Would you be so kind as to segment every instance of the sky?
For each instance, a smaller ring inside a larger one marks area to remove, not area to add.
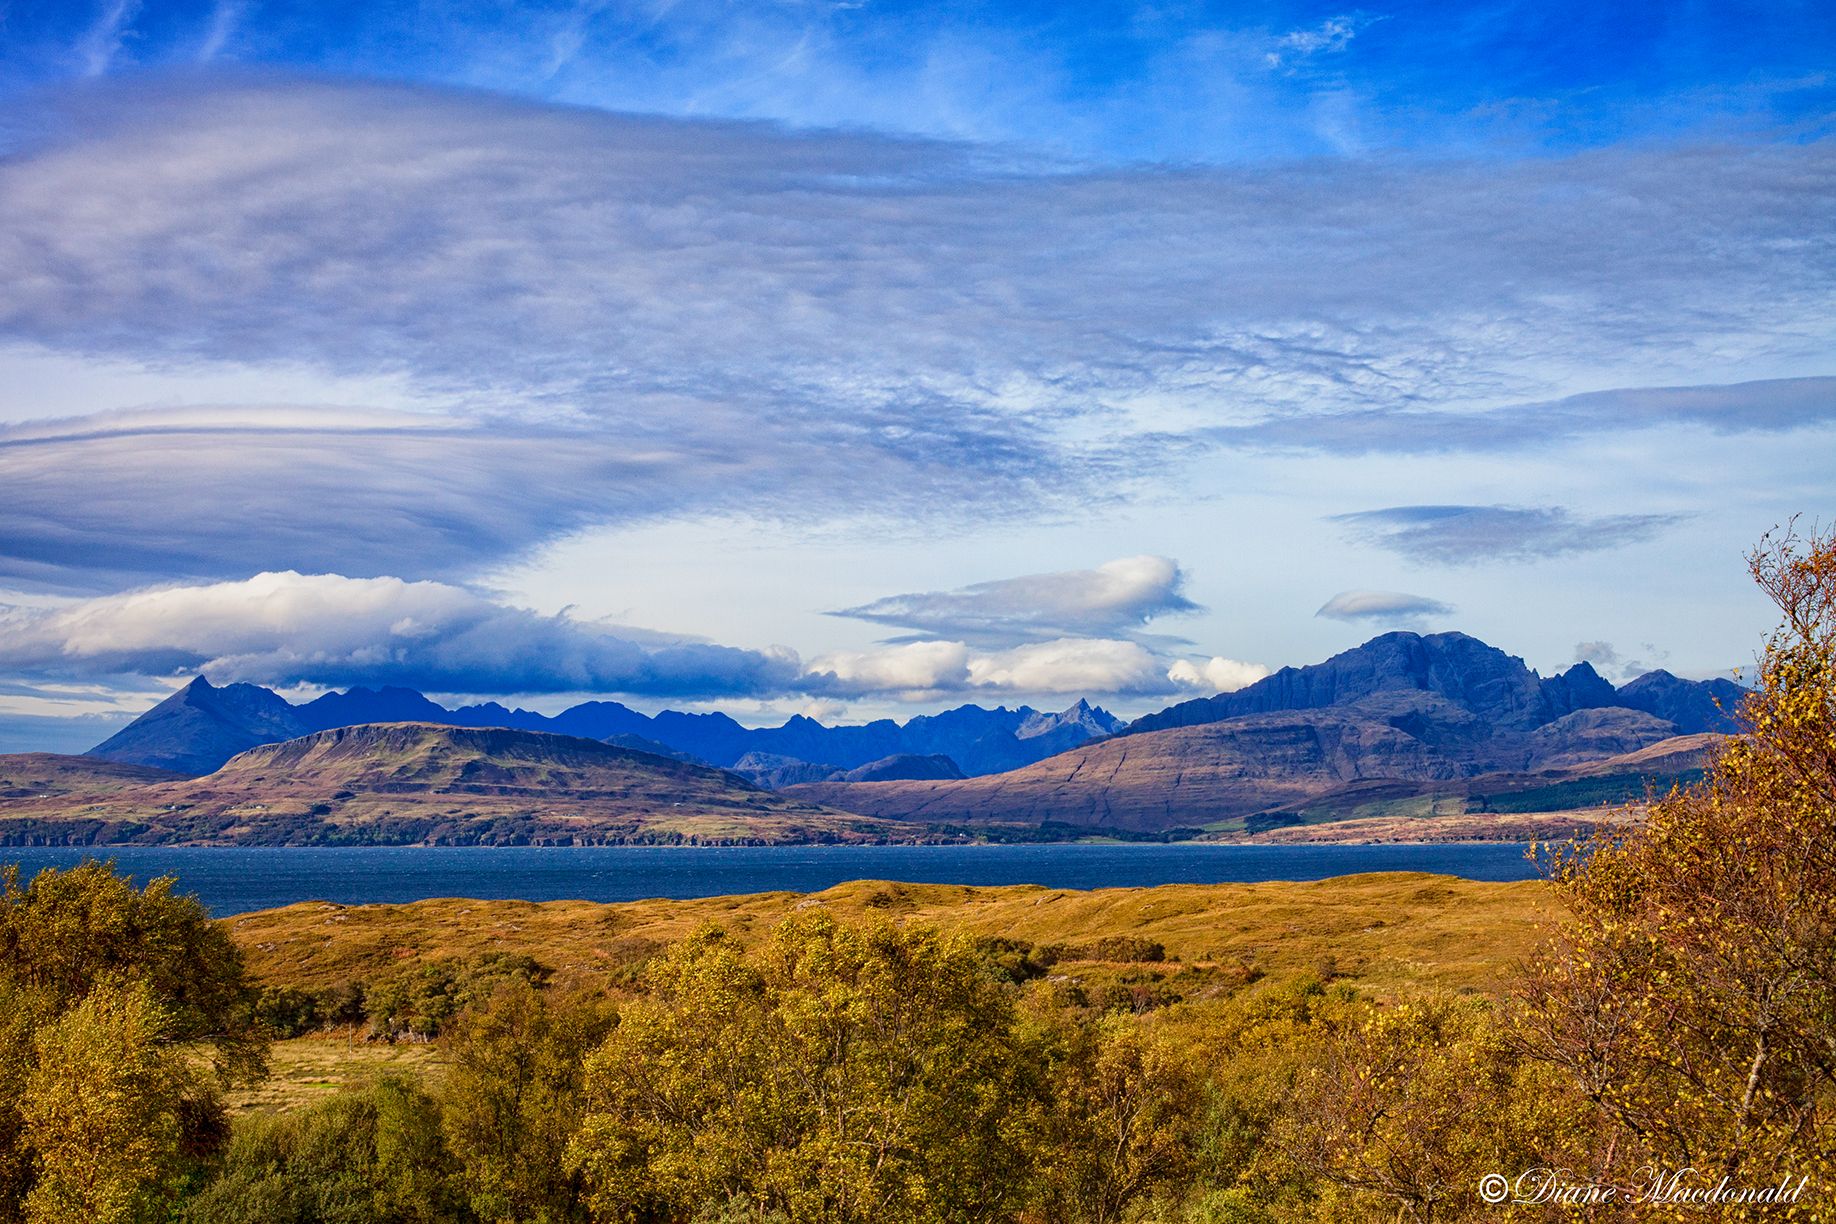
[[[1772,620],[1742,557],[1778,523],[1829,524],[1836,446],[1836,14],[1826,3],[1072,4],[713,3],[0,3],[0,751],[82,750],[195,674],[287,692],[401,683],[449,700],[504,699],[549,712],[594,695],[654,709],[723,709],[749,723],[906,717],[968,702],[1062,708],[1085,696],[1128,717],[1324,658],[1390,629],[1471,632],[1549,674],[1585,659],[1616,682],[1656,667],[1705,678],[1750,662]]]

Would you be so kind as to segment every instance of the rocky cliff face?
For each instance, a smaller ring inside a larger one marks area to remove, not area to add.
[[[1681,679],[1664,670],[1657,670],[1639,677],[1618,689],[1618,704],[1643,711],[1675,724],[1684,732],[1731,732],[1739,729],[1738,708],[1746,692],[1731,680],[1718,679],[1702,682]]]

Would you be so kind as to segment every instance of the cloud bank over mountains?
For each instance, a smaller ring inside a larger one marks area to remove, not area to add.
[[[234,582],[162,587],[34,606],[0,607],[0,669],[42,682],[203,674],[216,683],[243,681],[277,687],[407,686],[425,691],[483,694],[608,693],[675,699],[818,697],[973,693],[1153,695],[1243,683],[1267,672],[1216,658],[1201,666],[1167,657],[1134,640],[1062,637],[984,649],[959,640],[904,641],[867,651],[824,655],[805,664],[791,648],[745,649],[511,607],[450,584],[283,571]],[[1020,625],[1021,637],[1065,611],[1066,591],[1097,588],[1143,570],[1161,571],[1165,591],[1177,585],[1178,566],[1159,558],[1132,558],[1083,573],[983,584],[1003,592],[997,604]],[[1014,590],[1040,589],[1043,602],[1028,606]]]
[[[506,607],[458,587],[434,582],[270,572],[239,582],[154,588],[45,608],[13,608],[0,612],[0,666],[22,675],[73,676],[205,674],[215,682],[244,681],[272,686],[406,685],[431,691],[529,693],[619,692],[680,697],[756,695],[784,691],[800,672],[795,656],[682,640]]]

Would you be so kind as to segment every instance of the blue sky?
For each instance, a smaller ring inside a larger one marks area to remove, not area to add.
[[[1131,714],[1318,658],[1386,628],[1467,629],[1549,671],[1587,657],[1617,679],[1653,665],[1705,676],[1745,661],[1768,622],[1742,575],[1741,551],[1794,512],[1828,519],[1836,400],[1834,14],[1821,5],[900,5],[852,4],[333,5],[98,3],[0,6],[0,481],[0,750],[81,743],[195,671],[291,690],[384,682],[554,706],[594,693],[773,720],[800,708],[842,719],[976,701],[1060,705],[1086,694]]]

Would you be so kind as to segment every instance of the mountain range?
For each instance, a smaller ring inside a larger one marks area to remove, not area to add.
[[[0,841],[503,842],[907,840],[965,836],[1262,836],[1332,822],[1405,821],[1399,836],[1431,837],[1434,818],[1461,817],[1461,836],[1507,835],[1507,814],[1594,811],[1694,775],[1720,735],[1737,729],[1738,685],[1651,673],[1615,687],[1584,663],[1544,679],[1517,658],[1464,634],[1389,633],[1309,667],[1287,668],[1237,692],[1182,703],[1127,724],[1083,701],[1058,714],[968,706],[907,722],[831,727],[801,716],[774,728],[748,729],[722,714],[640,714],[614,702],[589,702],[551,717],[492,704],[449,710],[408,689],[354,689],[295,706],[266,688],[194,680],[84,757],[0,756]]]
[[[747,728],[725,714],[664,711],[651,717],[612,701],[586,702],[552,716],[492,703],[448,709],[411,689],[391,687],[333,692],[297,706],[270,690],[249,684],[214,686],[200,676],[86,754],[106,760],[198,774],[209,773],[246,749],[344,726],[406,722],[480,728],[494,727],[547,732],[614,743],[662,755],[678,755],[709,765],[768,776],[788,762],[810,767],[799,780],[827,777],[895,758],[944,756],[964,775],[998,772],[1029,764],[1096,737],[1122,730],[1123,721],[1083,700],[1059,713],[967,705],[935,715],[832,727],[798,714],[776,728]]]
[[[1742,690],[1730,681],[1693,682],[1655,671],[1616,689],[1585,663],[1544,679],[1518,659],[1465,634],[1388,633],[1313,666],[1285,669],[1237,692],[1186,702],[1133,722],[1119,734],[1006,773],[958,780],[798,783],[784,791],[823,804],[899,821],[1020,823],[1143,832],[1188,828],[1220,832],[1254,832],[1283,824],[1364,816],[1376,804],[1417,813],[1438,812],[1443,798],[1464,805],[1473,795],[1578,786],[1551,794],[1553,803],[1569,798],[1616,802],[1636,797],[1648,782],[1690,777],[1715,735],[1733,731]],[[1623,777],[1597,768],[1615,758],[1630,759]],[[1652,751],[1674,740],[1675,752]]]
[[[1438,695],[1497,729],[1527,731],[1583,709],[1622,708],[1645,712],[1675,725],[1680,733],[1725,732],[1735,729],[1735,710],[1745,691],[1731,680],[1688,681],[1661,670],[1648,672],[1618,688],[1600,676],[1588,662],[1580,662],[1554,677],[1542,678],[1519,659],[1464,633],[1452,632],[1428,635],[1400,631],[1383,634],[1316,665],[1284,668],[1238,691],[1184,702],[1133,721],[1126,730],[1132,734],[1211,723],[1250,714],[1330,708],[1383,692],[1417,692]]]

